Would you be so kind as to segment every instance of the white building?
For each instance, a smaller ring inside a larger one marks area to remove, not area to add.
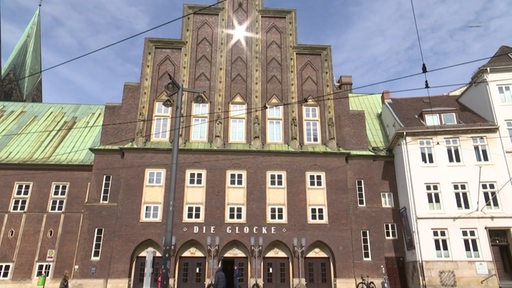
[[[490,119],[484,118],[459,102],[457,96],[446,96],[403,98],[390,98],[388,93],[383,93],[382,120],[394,154],[398,191],[406,244],[406,270],[409,287],[497,287],[509,280],[509,273],[501,273],[501,267],[510,268],[510,257],[497,257],[502,254],[510,255],[508,241],[512,219],[512,187],[509,181],[508,168],[497,125]]]

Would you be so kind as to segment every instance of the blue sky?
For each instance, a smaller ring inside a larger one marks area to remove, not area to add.
[[[456,89],[456,85],[468,82],[477,68],[486,62],[480,61],[463,65],[456,65],[492,56],[501,45],[512,46],[510,2],[501,0],[413,0],[424,60],[430,72],[426,75],[431,87],[446,86],[441,88],[424,89],[424,74],[375,85],[372,84],[420,73],[422,62],[410,0],[265,0],[264,7],[295,9],[299,44],[331,45],[334,75],[336,79],[342,75],[353,75],[354,93],[381,93],[384,89],[391,90],[392,97],[436,95]],[[125,0],[43,0],[41,13],[42,29],[43,69],[55,66],[69,60],[174,19],[181,17],[184,3],[215,4],[216,0],[149,0],[145,1]],[[182,24],[179,20],[165,26],[104,50],[46,71],[43,75],[43,101],[51,103],[81,103],[100,104],[121,102],[124,82],[139,82],[141,66],[144,37],[180,38]],[[37,7],[39,0],[1,0],[2,63],[4,63]],[[437,71],[432,71],[454,65],[458,66]]]

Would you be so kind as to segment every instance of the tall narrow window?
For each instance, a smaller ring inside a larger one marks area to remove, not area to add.
[[[422,163],[426,164],[430,164],[434,163],[433,150],[433,143],[431,139],[420,139],[419,142],[421,157]]]
[[[304,106],[304,138],[306,144],[313,144],[320,143],[320,121],[318,107],[310,106]]]
[[[426,184],[425,187],[426,187],[427,197],[429,208],[431,210],[441,210],[441,200],[439,186],[438,184]]]
[[[447,152],[448,159],[449,163],[459,163],[461,162],[460,151],[459,139],[455,138],[446,138],[445,141]]]
[[[480,258],[477,233],[475,229],[462,229],[462,237],[465,249],[467,259],[468,258]]]
[[[112,175],[104,175],[103,180],[102,191],[100,203],[107,203],[109,202],[110,192],[111,187]]]
[[[169,138],[170,122],[170,108],[163,105],[163,102],[156,102],[154,109],[153,124],[152,139],[159,140],[166,140]]]
[[[31,188],[31,184],[29,183],[15,183],[11,207],[11,212],[25,212],[28,204],[29,196]]]
[[[359,179],[357,180],[356,181],[356,190],[358,202],[358,206],[366,206],[365,197],[364,180],[360,179]]]
[[[454,194],[456,202],[457,209],[460,210],[469,210],[470,208],[469,193],[467,189],[467,184],[465,183],[454,183],[453,186]]]
[[[438,258],[448,258],[450,257],[448,245],[448,237],[447,230],[433,230],[433,237],[436,254],[437,259]]]
[[[512,98],[511,87],[509,86],[498,86],[498,90],[500,98],[500,101],[503,103],[508,103],[512,102]]]
[[[270,143],[283,143],[283,125],[282,106],[269,106],[267,109],[267,141]]]
[[[191,141],[207,141],[208,117],[208,113],[209,103],[193,103],[192,111],[191,136]]]
[[[506,127],[508,132],[509,138],[509,139],[512,143],[512,120],[508,120],[504,121],[506,122]]]
[[[247,113],[245,104],[230,104],[230,137],[229,142],[241,143],[245,143],[246,139],[245,135],[246,127],[246,115]]]
[[[369,231],[367,230],[362,230],[361,233],[361,240],[362,248],[363,260],[371,260],[371,256],[370,239]]]
[[[102,228],[96,228],[93,242],[93,245],[91,257],[92,260],[98,260],[100,259],[102,244],[104,233],[104,229]]]
[[[478,162],[488,162],[489,160],[488,150],[487,146],[487,142],[485,137],[473,137],[472,140],[474,150],[477,163]]]
[[[481,183],[482,194],[483,194],[486,209],[495,210],[501,209],[500,208],[496,187],[494,183]]]
[[[66,199],[68,187],[68,184],[60,183],[54,183],[52,189],[50,202],[49,209],[50,212],[63,212],[64,210]]]

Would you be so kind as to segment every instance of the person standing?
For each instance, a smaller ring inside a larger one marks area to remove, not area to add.
[[[234,286],[232,287],[236,288],[240,288],[239,281],[240,276],[240,272],[237,266],[235,264],[234,269]]]
[[[214,284],[214,288],[226,288],[226,278],[221,266],[219,262],[219,266],[215,274]]]
[[[66,270],[64,273],[64,275],[60,283],[59,288],[69,288],[69,274]]]

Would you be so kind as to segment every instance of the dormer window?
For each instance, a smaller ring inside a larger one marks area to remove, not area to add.
[[[453,125],[457,124],[456,114],[453,112],[449,112],[451,113],[425,113],[424,116],[424,120],[426,125],[428,126],[449,125]]]

